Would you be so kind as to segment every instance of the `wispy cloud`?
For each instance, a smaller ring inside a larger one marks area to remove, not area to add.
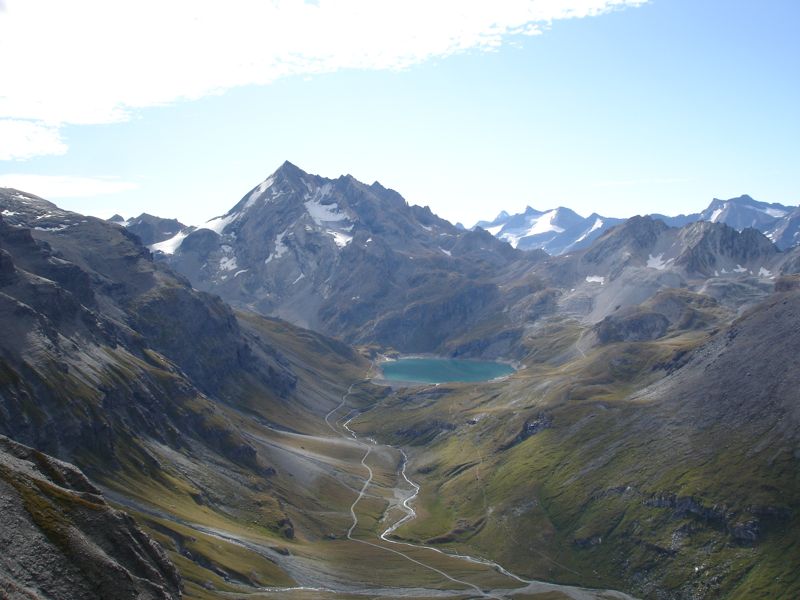
[[[239,86],[267,84],[287,75],[310,75],[345,69],[403,69],[436,57],[444,57],[473,49],[490,51],[520,36],[538,34],[556,20],[594,16],[620,8],[644,4],[647,0],[400,0],[320,0],[314,4],[295,0],[169,0],[142,0],[122,2],[94,0],[5,0],[6,10],[0,13],[0,55],[8,59],[0,61],[0,119],[29,120],[42,127],[119,122],[130,118],[136,109],[195,99]],[[2,159],[31,156],[4,139]]]
[[[9,160],[13,159],[22,160],[36,156],[49,155],[60,155],[66,153],[68,147],[62,140],[58,128],[54,126],[35,121],[11,119],[0,119],[0,160]]]
[[[77,198],[85,198],[112,194],[139,188],[136,183],[125,181],[112,177],[93,177],[59,176],[12,173],[10,174],[0,174],[0,187],[9,187],[18,189],[50,199]]]

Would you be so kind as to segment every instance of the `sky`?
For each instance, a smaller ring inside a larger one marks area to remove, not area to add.
[[[105,218],[117,212],[128,218],[146,212],[196,225],[225,212],[287,159],[307,172],[334,178],[347,173],[368,184],[376,180],[448,219],[469,225],[498,213],[566,206],[580,213],[622,217],[653,212],[672,214],[700,211],[713,199],[749,194],[759,200],[797,205],[800,201],[800,8],[798,0],[399,0],[230,0],[226,1],[186,0],[0,0],[0,184],[40,195],[68,209]]]

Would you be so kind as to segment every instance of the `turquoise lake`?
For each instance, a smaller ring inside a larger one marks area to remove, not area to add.
[[[384,379],[391,381],[415,383],[479,382],[486,381],[511,374],[515,371],[510,365],[492,361],[487,361],[435,358],[404,358],[380,364]]]

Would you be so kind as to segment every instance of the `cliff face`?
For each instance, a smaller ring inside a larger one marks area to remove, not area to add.
[[[180,598],[180,577],[162,548],[140,529],[130,516],[109,506],[100,493],[77,468],[0,435],[0,548],[0,596],[11,599],[88,600],[102,598],[108,600],[164,600]]]

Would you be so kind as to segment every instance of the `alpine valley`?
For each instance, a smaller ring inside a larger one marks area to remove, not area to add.
[[[713,203],[691,216],[582,217],[566,208],[500,215],[469,230],[453,225],[380,184],[312,176],[287,161],[225,213],[198,228],[150,215],[105,221],[67,211],[24,191],[0,188],[0,592],[12,599],[320,598],[656,599],[661,600],[800,598],[800,239],[800,209],[741,197]],[[503,361],[514,366],[512,375],[479,383],[400,384],[382,379],[381,362],[408,355]]]

